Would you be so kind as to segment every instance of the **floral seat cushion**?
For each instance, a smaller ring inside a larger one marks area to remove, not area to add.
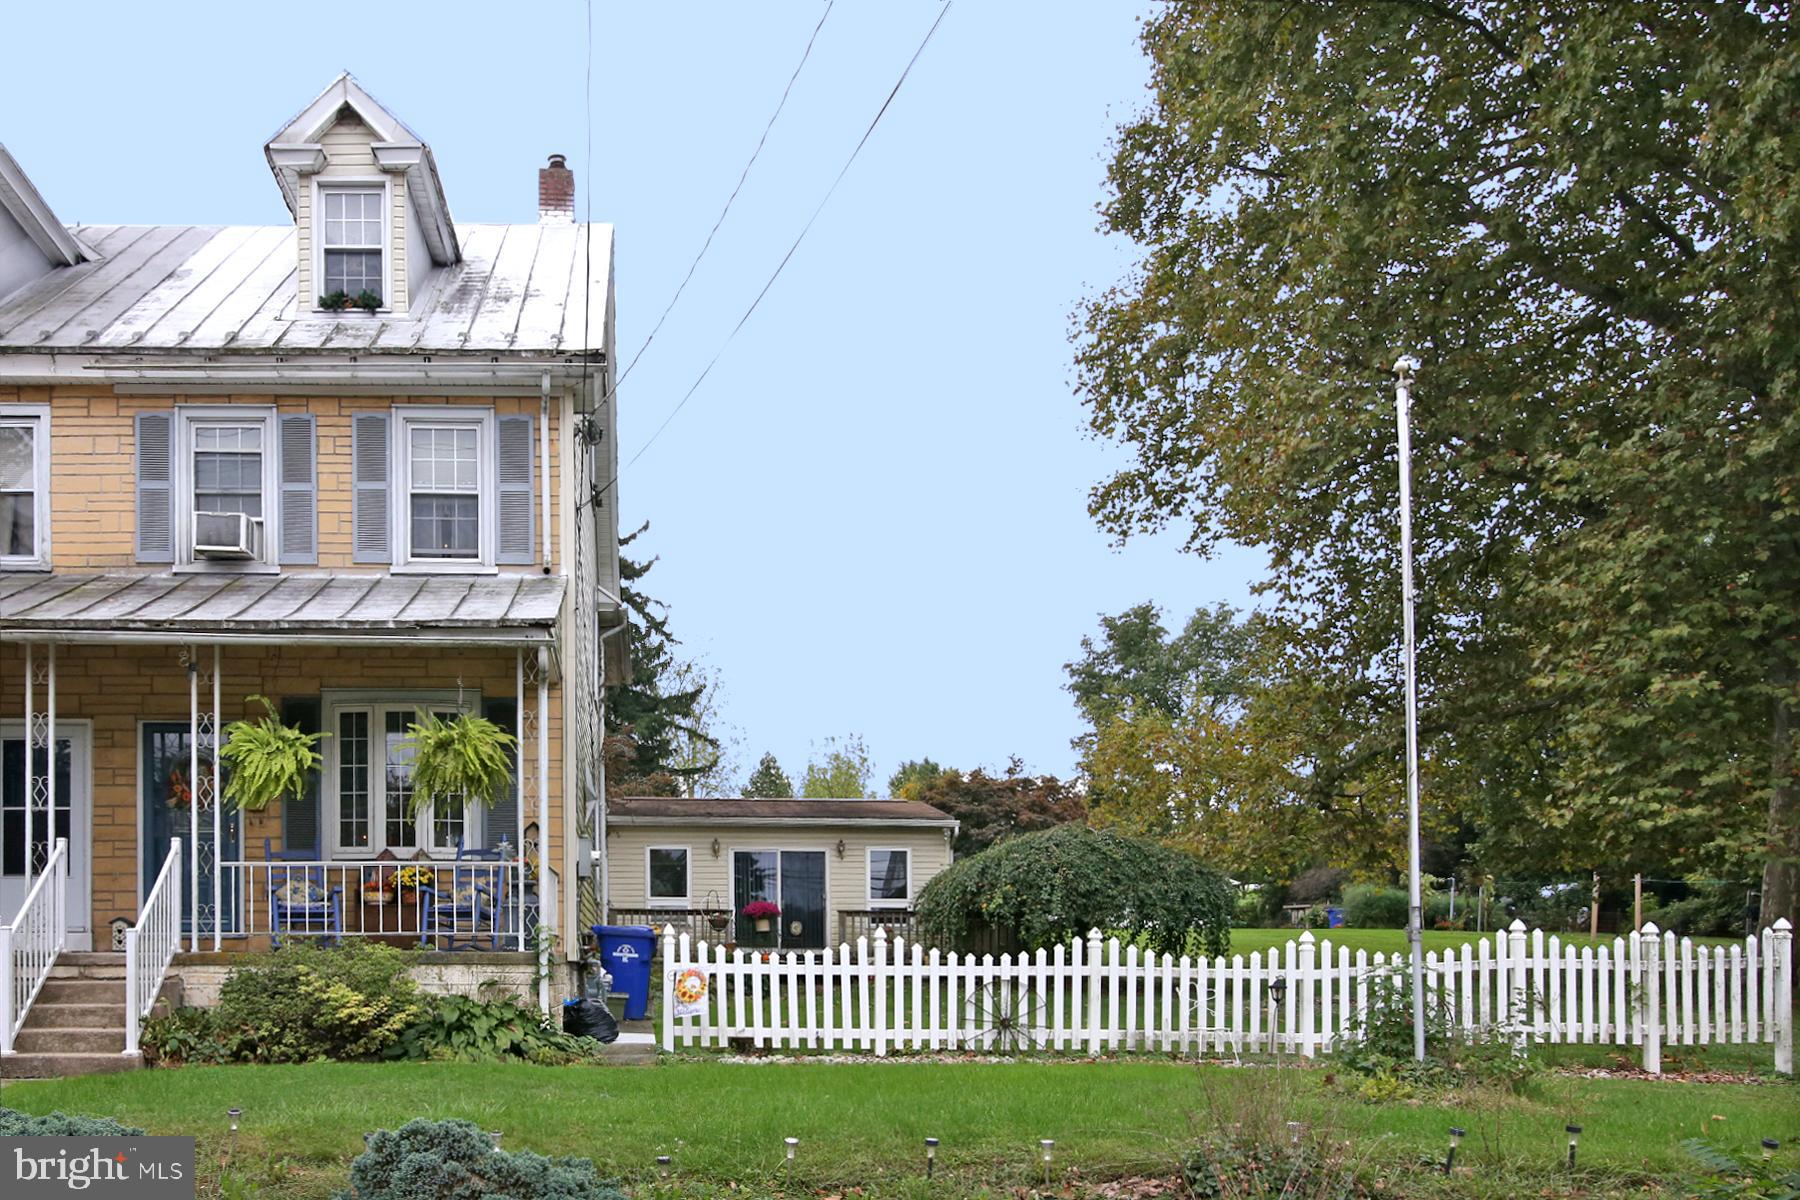
[[[326,902],[328,896],[325,888],[311,879],[301,876],[289,877],[275,891],[275,901],[288,906],[304,906],[322,904]]]

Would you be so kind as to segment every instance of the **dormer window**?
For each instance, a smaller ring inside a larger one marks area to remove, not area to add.
[[[385,302],[385,252],[387,244],[386,193],[383,185],[350,187],[321,186],[319,196],[323,219],[320,225],[321,273],[321,298],[342,296],[352,307],[365,291]]]

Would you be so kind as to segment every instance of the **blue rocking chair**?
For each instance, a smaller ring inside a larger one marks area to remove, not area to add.
[[[501,948],[501,914],[506,895],[504,867],[499,850],[469,849],[459,837],[448,889],[433,887],[421,889],[424,918],[420,947],[429,947],[434,939],[442,939],[441,950],[474,949],[497,950]]]
[[[271,945],[278,949],[285,937],[318,937],[323,944],[338,944],[342,936],[341,888],[328,887],[323,867],[317,865],[297,866],[271,866],[268,870],[267,900],[271,923]],[[271,840],[265,837],[265,859],[271,863],[306,861],[312,856],[307,852],[273,851]]]

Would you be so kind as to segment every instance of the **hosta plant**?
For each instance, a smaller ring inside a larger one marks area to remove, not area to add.
[[[265,697],[255,694],[247,700],[263,705],[266,714],[261,719],[236,721],[227,726],[220,754],[233,768],[224,788],[224,800],[246,810],[257,811],[282,798],[297,798],[303,795],[309,774],[319,768],[323,759],[314,747],[327,734],[308,733],[280,721],[273,704]]]
[[[448,719],[422,710],[407,731],[407,744],[413,752],[412,803],[414,813],[429,805],[476,802],[491,808],[511,786],[515,738],[490,720],[470,714],[459,714]]]

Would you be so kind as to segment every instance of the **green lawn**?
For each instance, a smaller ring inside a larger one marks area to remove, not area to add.
[[[1504,1180],[1521,1189],[1555,1178],[1566,1122],[1584,1125],[1582,1160],[1594,1188],[1623,1190],[1685,1168],[1681,1139],[1706,1135],[1734,1153],[1752,1153],[1761,1138],[1800,1139],[1800,1098],[1791,1084],[1735,1085],[1544,1077],[1523,1097],[1473,1092],[1417,1104],[1365,1105],[1321,1069],[1274,1071],[1146,1062],[807,1064],[729,1065],[685,1060],[644,1069],[425,1064],[196,1068],[5,1085],[0,1103],[34,1112],[54,1109],[112,1115],[159,1133],[193,1133],[202,1139],[201,1164],[217,1163],[229,1106],[244,1109],[238,1161],[255,1165],[267,1197],[321,1197],[342,1183],[364,1132],[415,1116],[464,1117],[503,1133],[505,1147],[584,1155],[644,1191],[654,1179],[656,1154],[672,1154],[681,1191],[708,1192],[739,1182],[754,1195],[778,1185],[783,1136],[802,1139],[792,1187],[826,1189],[862,1186],[870,1196],[915,1195],[925,1135],[943,1138],[938,1194],[962,1195],[1034,1179],[1036,1139],[1056,1138],[1057,1168],[1088,1182],[1138,1174],[1166,1174],[1196,1132],[1239,1122],[1281,1133],[1287,1120],[1300,1120],[1430,1191],[1438,1186],[1419,1159],[1440,1153],[1450,1124],[1469,1130],[1462,1161],[1473,1169],[1465,1182]]]

